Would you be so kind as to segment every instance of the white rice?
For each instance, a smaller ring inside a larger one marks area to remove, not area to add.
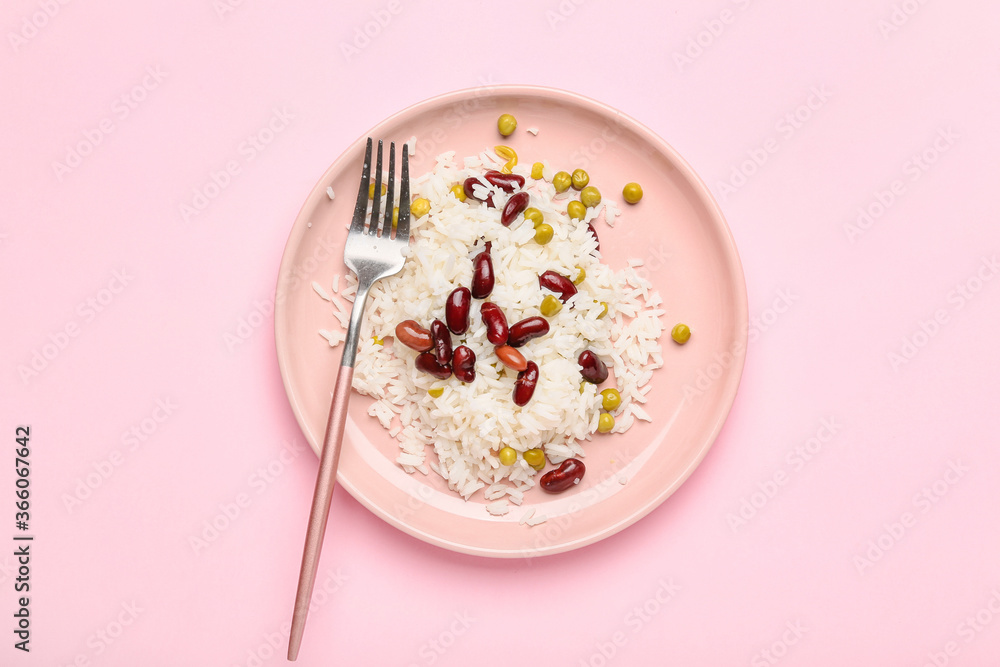
[[[315,281],[312,282],[312,287],[320,297],[327,301],[331,301],[331,298],[325,291],[320,284]]]
[[[551,463],[586,455],[584,444],[596,431],[602,406],[597,385],[582,383],[576,356],[587,346],[606,362],[614,377],[604,385],[617,387],[623,400],[615,412],[615,433],[626,431],[635,419],[651,420],[641,407],[654,369],[661,367],[662,298],[634,269],[643,263],[635,259],[618,272],[603,264],[587,225],[570,219],[565,211],[570,197],[556,194],[550,183],[526,178],[525,189],[554,231],[554,240],[543,246],[534,241],[534,227],[521,216],[508,228],[498,221],[508,195],[481,177],[486,170],[498,168],[504,162],[490,151],[456,162],[454,151],[437,156],[435,170],[411,181],[413,196],[428,198],[431,212],[411,222],[411,241],[402,273],[374,285],[363,324],[353,388],[376,399],[369,411],[401,446],[397,462],[407,472],[432,470],[447,480],[449,487],[467,499],[483,488],[487,511],[496,517],[508,513],[508,501],[518,506],[538,473],[519,456],[514,465],[501,465],[496,452],[506,445],[520,453],[542,447]],[[548,269],[573,278],[582,267],[587,276],[559,313],[549,318],[550,332],[525,344],[520,351],[540,367],[540,379],[531,401],[521,408],[511,398],[517,374],[499,364],[479,314],[480,301],[473,300],[470,330],[452,341],[470,347],[476,355],[476,380],[467,385],[453,377],[442,381],[414,369],[416,352],[391,340],[397,323],[414,319],[427,329],[434,319],[444,320],[445,299],[456,286],[471,286],[473,258],[482,250],[484,241],[491,241],[496,286],[488,299],[504,309],[509,325],[538,313],[545,291],[538,286],[538,276]],[[476,191],[494,196],[495,209],[474,200],[458,201],[448,190],[471,176],[481,178]],[[352,301],[358,285],[355,274],[345,274],[339,297]],[[333,314],[346,328],[347,310],[315,285],[316,291],[335,306]],[[530,509],[519,521],[533,526],[545,521]],[[337,337],[324,330],[321,334],[333,345]],[[443,390],[437,399],[428,393],[431,388]],[[619,213],[612,203],[604,213]]]

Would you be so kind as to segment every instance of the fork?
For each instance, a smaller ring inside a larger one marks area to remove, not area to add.
[[[398,219],[394,236],[392,232],[395,148],[394,142],[390,142],[388,179],[384,219],[380,229],[379,220],[382,180],[382,164],[383,142],[379,139],[371,217],[367,228],[365,222],[369,188],[373,140],[368,137],[361,181],[352,222],[345,245],[343,262],[357,275],[358,286],[343,347],[342,358],[333,394],[307,530],[289,639],[288,661],[296,660],[303,633],[326,527],[341,449],[350,396],[360,330],[368,294],[374,283],[383,278],[394,275],[402,269],[405,259],[403,252],[409,243],[410,205],[408,166],[408,145],[402,147]]]

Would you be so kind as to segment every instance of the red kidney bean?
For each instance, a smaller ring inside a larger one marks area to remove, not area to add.
[[[509,193],[524,186],[525,180],[522,176],[515,174],[505,174],[499,171],[492,170],[485,172],[485,178],[492,184]]]
[[[449,364],[452,358],[452,347],[450,334],[446,324],[440,320],[434,320],[431,325],[430,330],[434,348],[434,354],[438,364],[443,366]]]
[[[446,379],[450,377],[453,372],[449,364],[439,364],[434,354],[430,352],[424,352],[416,356],[415,363],[416,368],[431,375],[436,378],[441,379]]]
[[[454,351],[452,361],[452,369],[456,378],[463,382],[468,383],[473,382],[476,376],[475,366],[476,358],[475,353],[468,347],[464,345],[460,345]]]
[[[530,401],[535,390],[539,375],[539,370],[537,364],[532,361],[528,361],[525,370],[519,373],[514,385],[513,398],[515,404],[522,407]]]
[[[468,177],[463,184],[463,190],[468,197],[478,201],[485,201],[489,208],[494,208],[495,206],[493,199],[492,193],[488,194],[486,200],[479,199],[474,193],[473,185],[478,185],[482,187],[485,187],[479,179],[474,177]]]
[[[527,360],[518,350],[508,345],[501,345],[495,348],[496,355],[503,364],[508,367],[519,372],[527,370]]]
[[[457,335],[463,334],[469,329],[469,319],[471,303],[471,293],[469,289],[465,287],[459,287],[451,292],[446,302],[446,323],[451,332]]]
[[[489,302],[484,302],[481,306],[481,314],[483,321],[487,328],[487,339],[495,345],[502,345],[507,342],[509,333],[508,325],[505,315],[500,307],[493,303]]]
[[[507,343],[513,347],[520,347],[530,340],[544,335],[549,332],[549,323],[545,318],[536,316],[524,319],[511,326]]]
[[[408,347],[421,352],[429,350],[433,347],[433,344],[430,332],[422,327],[415,320],[407,320],[397,324],[395,331],[395,338]]]
[[[569,489],[576,485],[583,477],[586,470],[584,464],[579,460],[574,458],[570,458],[563,461],[558,468],[551,470],[540,477],[539,484],[544,491],[551,493],[560,493]]]
[[[586,349],[578,356],[578,362],[581,368],[581,374],[584,379],[595,384],[599,384],[605,381],[608,377],[609,373],[606,365],[593,351]]]
[[[553,271],[547,271],[539,276],[539,283],[540,287],[559,293],[560,300],[564,303],[571,297],[577,293],[577,289],[570,279]]]
[[[481,299],[487,298],[492,292],[495,282],[495,277],[490,253],[492,242],[486,242],[484,250],[477,255],[473,261],[473,273],[471,294],[474,298]]]
[[[529,202],[529,193],[521,191],[511,196],[506,203],[501,214],[501,223],[505,226],[509,226],[516,219],[518,215],[526,209]]]
[[[599,252],[600,248],[600,241],[597,233],[592,223],[588,224],[588,228],[590,232],[593,236],[596,243],[596,248]]]

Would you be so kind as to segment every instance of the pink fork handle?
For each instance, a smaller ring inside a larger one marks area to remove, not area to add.
[[[339,371],[333,395],[330,413],[323,444],[313,501],[310,513],[289,639],[288,660],[294,661],[297,657],[304,629],[325,533],[341,450],[354,371],[354,367],[341,365]]]

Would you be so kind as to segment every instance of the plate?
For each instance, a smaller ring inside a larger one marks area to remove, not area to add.
[[[642,271],[664,298],[663,367],[654,373],[646,410],[654,417],[652,423],[637,422],[627,433],[596,437],[585,446],[587,474],[577,488],[553,497],[536,488],[525,494],[524,503],[501,518],[488,515],[481,500],[464,501],[435,474],[406,473],[394,463],[398,446],[366,411],[372,400],[357,394],[352,398],[337,481],[377,516],[418,539],[455,551],[488,557],[527,558],[568,551],[604,539],[642,518],[668,498],[693,473],[717,437],[735,398],[743,366],[747,332],[746,286],[738,253],[721,211],[701,179],[662,138],[616,109],[573,93],[533,86],[493,86],[450,93],[421,102],[384,120],[349,147],[324,174],[308,196],[293,225],[281,263],[275,302],[275,336],[281,376],[294,414],[310,446],[319,452],[342,350],[330,348],[318,329],[338,327],[329,305],[312,290],[313,281],[330,293],[334,274],[344,275],[343,245],[354,204],[367,136],[403,142],[416,135],[416,151],[409,168],[413,178],[431,169],[436,155],[453,150],[458,156],[473,155],[501,143],[514,147],[523,164],[543,159],[560,169],[585,168],[607,199],[615,200],[624,213],[614,228],[597,223],[604,260],[617,270],[630,258],[643,259]],[[629,181],[641,182],[645,196],[635,207],[623,203],[620,189]],[[502,113],[512,113],[518,120],[518,130],[506,139],[497,134],[496,119]],[[694,334],[684,347],[671,342],[668,332],[677,321],[687,323]],[[532,527],[518,523],[529,507],[548,521]],[[333,201],[326,195],[329,186],[337,193]]]

